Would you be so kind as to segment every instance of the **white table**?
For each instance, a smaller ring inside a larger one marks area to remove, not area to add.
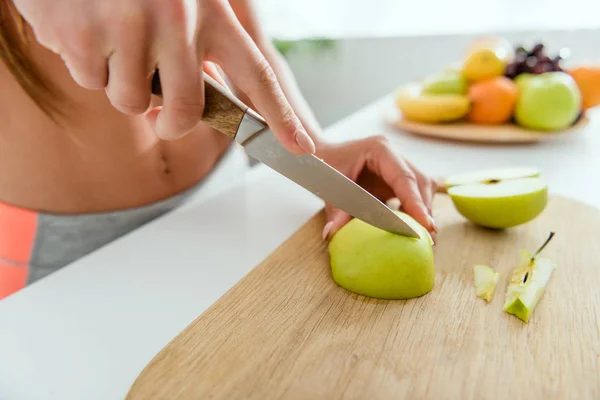
[[[153,222],[0,302],[0,399],[110,400],[123,398],[137,375],[157,352],[320,209],[322,201],[268,169],[261,166],[249,173],[242,183],[216,196],[185,207]],[[538,145],[518,147],[455,144],[422,139],[397,132],[381,121],[382,110],[390,106],[391,100],[388,96],[331,127],[327,133],[336,140],[386,133],[402,154],[407,155],[427,173],[441,176],[466,170],[511,165],[536,165],[541,169],[553,192],[571,196],[600,207],[600,189],[594,178],[600,171],[600,129],[597,123],[581,134]]]

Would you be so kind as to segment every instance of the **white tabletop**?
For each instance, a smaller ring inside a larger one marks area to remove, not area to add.
[[[311,194],[268,169],[261,166],[248,173],[242,183],[222,193],[169,214],[116,241],[18,293],[0,302],[0,399],[110,400],[123,398],[142,368],[175,336],[320,209],[322,202]],[[536,165],[549,182],[552,192],[570,196],[600,207],[600,188],[593,177],[600,171],[600,131],[598,122],[580,134],[533,146],[491,146],[450,143],[423,139],[397,132],[381,121],[382,110],[391,105],[391,98],[384,98],[328,129],[328,135],[337,140],[385,133],[401,153],[411,159],[427,173],[440,176],[472,169],[517,165]]]

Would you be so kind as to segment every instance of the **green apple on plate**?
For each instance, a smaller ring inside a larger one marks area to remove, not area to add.
[[[454,175],[446,179],[447,192],[458,212],[468,220],[477,225],[489,228],[502,229],[513,227],[529,222],[541,214],[547,205],[548,199],[548,186],[541,177],[538,169],[526,167],[512,167],[510,168],[483,170]]]
[[[556,266],[551,259],[538,256],[554,235],[552,231],[546,241],[533,255],[528,250],[521,250],[517,267],[513,270],[507,290],[503,310],[527,323],[545,290]]]
[[[421,93],[431,95],[442,94],[458,94],[462,95],[466,94],[468,87],[467,82],[460,72],[454,70],[448,69],[428,76],[424,79]]]
[[[420,239],[394,234],[380,229],[355,218],[350,221],[334,234],[328,246],[333,280],[341,287],[351,292],[365,296],[382,299],[407,299],[424,295],[433,289],[435,277],[433,241],[428,231],[409,215],[399,211],[394,211],[419,233]]]
[[[532,73],[522,73],[515,77],[514,82],[516,84],[520,91],[522,91],[525,89],[531,78],[535,77],[536,75]]]
[[[514,117],[517,124],[526,128],[550,132],[567,128],[575,122],[581,112],[582,104],[582,97],[580,89],[572,76],[565,72],[555,71],[531,76],[527,75],[515,78],[519,91],[519,96],[515,108]]]

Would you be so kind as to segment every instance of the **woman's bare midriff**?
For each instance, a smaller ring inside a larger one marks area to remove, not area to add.
[[[52,213],[83,213],[109,211],[145,205],[171,196],[196,184],[210,172],[231,143],[230,139],[201,123],[188,135],[176,141],[159,140],[141,116],[127,116],[114,109],[102,91],[92,91],[81,88],[71,78],[60,57],[40,47],[33,47],[33,58],[62,89],[70,101],[67,118],[60,126],[51,121],[24,92],[4,65],[0,62],[0,201],[23,208]]]

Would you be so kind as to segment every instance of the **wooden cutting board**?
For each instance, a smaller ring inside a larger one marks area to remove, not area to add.
[[[147,399],[453,399],[600,399],[600,210],[560,197],[553,197],[543,215],[529,224],[506,231],[492,231],[473,226],[456,213],[447,197],[440,195],[436,202],[434,214],[440,227],[436,250],[436,285],[430,293],[420,298],[402,301],[382,301],[353,294],[337,286],[331,279],[327,248],[320,238],[325,216],[320,212],[167,345],[141,373],[127,396],[128,400]],[[554,259],[558,266],[528,325],[502,310],[508,275],[514,266],[521,248],[535,250],[546,238],[551,230],[557,233],[543,254]],[[494,300],[489,304],[475,296],[472,267],[476,263],[486,263],[502,273]]]

